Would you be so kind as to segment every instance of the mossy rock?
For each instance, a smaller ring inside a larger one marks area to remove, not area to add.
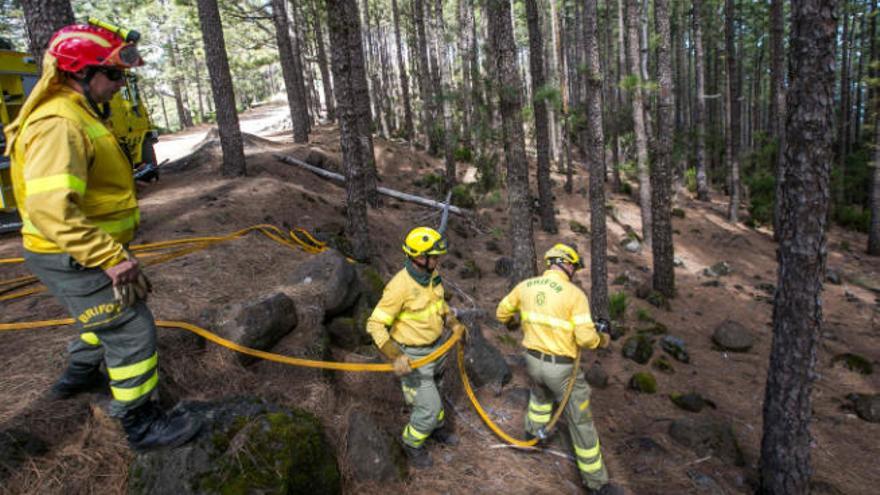
[[[631,378],[628,385],[630,389],[640,393],[653,394],[657,391],[657,383],[655,377],[649,372],[636,372]]]
[[[189,403],[181,406],[190,413],[201,418],[204,424],[201,434],[184,448],[159,450],[138,454],[129,471],[129,493],[134,495],[159,493],[236,495],[253,493],[274,494],[306,493],[317,495],[341,493],[341,480],[334,452],[324,435],[322,426],[316,417],[306,411],[284,408],[255,398],[238,398],[214,403]]]
[[[357,278],[361,289],[362,296],[366,296],[369,305],[374,306],[378,303],[382,296],[385,286],[385,282],[376,269],[371,266],[362,264],[358,264],[356,267]]]
[[[647,300],[647,302],[656,307],[661,309],[670,310],[671,308],[670,304],[667,299],[663,294],[658,291],[652,290],[645,299]]]
[[[684,219],[686,215],[684,210],[680,208],[673,208],[671,213],[673,217]]]
[[[638,333],[657,336],[660,335],[664,335],[668,333],[668,328],[662,323],[655,321],[651,321],[649,326],[637,329]]]
[[[653,345],[653,340],[644,334],[639,334],[627,339],[624,343],[622,350],[623,356],[632,360],[640,364],[647,364],[654,352]]]
[[[586,226],[575,220],[569,220],[569,227],[571,231],[577,234],[588,236],[590,235],[590,230]]]
[[[842,363],[845,367],[851,371],[865,375],[869,375],[873,373],[873,367],[872,363],[862,356],[852,353],[844,353],[834,357],[832,363],[836,365],[837,364]]]
[[[652,367],[657,370],[663,373],[670,374],[674,374],[675,370],[671,362],[667,358],[666,356],[660,356],[652,362]]]
[[[669,395],[670,400],[678,407],[684,410],[691,412],[698,413],[706,407],[716,408],[715,403],[703,397],[699,394],[694,392],[684,394],[674,393]]]

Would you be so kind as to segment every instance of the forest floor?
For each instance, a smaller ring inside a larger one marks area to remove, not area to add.
[[[611,477],[633,494],[750,493],[757,471],[762,428],[762,406],[771,337],[772,295],[766,287],[776,282],[775,246],[771,233],[725,222],[726,198],[715,193],[710,203],[698,203],[685,192],[677,195],[674,207],[683,209],[684,218],[673,218],[675,251],[684,264],[676,269],[677,296],[666,311],[635,297],[636,288],[650,276],[651,250],[630,253],[622,247],[627,227],[640,231],[639,206],[630,196],[609,194],[609,291],[628,294],[625,323],[631,336],[649,316],[686,341],[691,364],[672,361],[675,372],[666,374],[621,356],[622,338],[607,351],[584,353],[583,367],[599,364],[611,378],[606,389],[593,389],[591,406]],[[311,411],[322,420],[344,473],[344,493],[579,493],[578,473],[558,435],[545,452],[523,452],[508,448],[482,424],[461,390],[453,387],[447,394],[462,441],[457,447],[432,447],[435,469],[411,472],[407,481],[389,485],[354,481],[346,464],[347,417],[352,410],[370,411],[396,433],[408,418],[396,379],[387,374],[337,374],[331,379],[265,361],[245,368],[214,345],[195,351],[179,344],[179,330],[160,329],[161,397],[166,404],[182,399],[211,400],[238,395],[255,395]],[[294,145],[287,131],[255,127],[263,139],[247,139],[247,178],[220,178],[218,147],[205,149],[186,170],[163,174],[160,181],[139,189],[143,219],[137,243],[226,233],[260,223],[313,230],[326,224],[344,224],[344,189],[274,159],[275,152],[306,158],[311,148],[339,157],[339,138],[335,127],[316,126],[308,145]],[[5,333],[0,339],[0,430],[24,429],[49,442],[49,451],[30,459],[0,483],[1,493],[125,493],[131,454],[120,429],[94,412],[97,395],[51,403],[44,393],[66,365],[66,344],[75,334],[71,327]],[[880,373],[861,375],[833,362],[835,356],[853,351],[876,365],[880,362],[880,263],[862,254],[866,236],[834,228],[829,234],[828,266],[840,275],[841,285],[826,283],[823,295],[824,325],[813,392],[812,452],[814,493],[874,494],[880,481],[875,461],[880,455],[880,424],[865,423],[846,407],[848,393],[880,393]],[[286,274],[309,256],[254,234],[148,269],[155,291],[149,305],[158,319],[198,321],[204,313],[261,295],[283,283]],[[474,222],[451,217],[450,252],[440,267],[456,307],[477,307],[492,314],[508,283],[493,272],[496,260],[510,251],[505,195],[490,194],[480,198]],[[670,402],[669,394],[697,391],[717,406],[698,413],[731,422],[745,458],[745,467],[698,454],[674,442],[667,433],[672,420],[689,415]],[[438,213],[385,197],[383,207],[369,211],[370,231],[379,253],[378,270],[387,279],[401,267],[400,240],[413,225],[437,223]],[[507,432],[521,437],[527,384],[517,340],[501,326],[483,326],[484,335],[509,359],[515,376],[498,397],[488,387],[477,392],[480,399]],[[422,195],[432,194],[414,184],[424,173],[442,174],[443,162],[400,143],[377,138],[374,145],[382,186]],[[574,195],[562,192],[563,175],[554,174],[560,235],[549,235],[535,228],[535,245],[539,254],[558,241],[574,241],[584,255],[589,253],[589,236],[572,231],[572,220],[589,227],[586,174],[575,175]],[[67,317],[63,309],[48,295],[41,294],[0,304],[1,322]],[[747,353],[717,351],[710,338],[715,327],[731,318],[756,333],[756,345]],[[658,384],[657,394],[639,394],[626,387],[636,371],[654,371]],[[172,144],[191,146],[199,140],[163,135],[159,156],[181,156]],[[0,236],[0,258],[20,256],[20,241],[16,235]],[[713,287],[703,269],[724,260],[733,270]],[[21,265],[3,267],[2,280],[27,273]],[[480,267],[481,277],[462,278],[465,266]],[[334,349],[336,360],[359,360],[359,356]],[[467,164],[459,164],[460,178],[474,176]],[[576,277],[584,288],[590,287],[586,269]]]

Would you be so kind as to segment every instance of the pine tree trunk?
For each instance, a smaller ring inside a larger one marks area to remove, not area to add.
[[[856,75],[853,81],[855,96],[854,110],[851,115],[850,120],[852,127],[852,132],[848,135],[849,143],[858,143],[861,139],[862,109],[862,101],[863,89],[862,91],[865,54],[868,53],[869,47],[865,45],[866,34],[865,23],[865,15],[860,15],[859,28],[859,44],[861,45],[858,51],[858,59]]]
[[[778,251],[778,287],[775,294],[773,316],[773,335],[763,409],[763,433],[760,464],[761,482],[760,492],[766,494],[810,494],[811,408],[811,388],[816,376],[817,351],[822,317],[821,293],[826,268],[827,248],[826,229],[830,195],[829,187],[833,156],[834,35],[836,31],[835,0],[804,0],[791,3],[788,109],[785,151],[783,161],[782,213]]]
[[[308,142],[308,131],[306,121],[308,113],[308,109],[302,106],[302,99],[299,92],[304,91],[301,73],[297,74],[297,65],[295,61],[293,34],[290,23],[290,16],[288,12],[287,0],[272,0],[273,20],[275,27],[276,40],[278,47],[287,96],[293,127],[293,133],[294,141],[298,143]]]
[[[782,162],[785,145],[785,81],[784,22],[784,0],[771,0],[770,20],[771,78],[770,117],[771,132],[777,144],[777,151],[774,156],[774,170],[776,178],[776,193],[774,203],[774,214],[773,221],[774,239],[778,241],[779,227],[779,220],[781,216],[781,199],[783,176]]]
[[[878,102],[875,110],[874,129],[874,150],[872,180],[870,194],[870,206],[871,216],[868,235],[867,253],[871,255],[880,256],[880,116],[880,104]]]
[[[604,185],[605,177],[605,156],[601,101],[602,73],[600,69],[598,47],[598,11],[597,0],[586,0],[584,12],[584,46],[586,62],[585,66],[587,87],[585,112],[587,121],[585,154],[589,176],[590,225],[591,277],[591,308],[594,318],[609,318],[607,279],[607,235],[605,221],[606,210]]]
[[[735,23],[736,11],[734,0],[725,0],[725,24],[727,75],[727,93],[728,131],[726,135],[726,153],[729,175],[730,201],[728,211],[728,220],[732,223],[736,223],[738,219],[740,196],[739,161],[739,145],[741,136],[740,121],[740,94],[739,73],[737,69],[737,63]]]
[[[326,114],[328,122],[334,122],[336,119],[335,100],[333,93],[333,89],[321,25],[322,20],[317,3],[320,0],[313,0],[312,7],[312,11],[314,34],[316,42],[317,58],[320,72],[326,110]]]
[[[409,81],[406,66],[404,62],[401,36],[400,29],[399,13],[397,0],[392,0],[392,10],[394,22],[397,63],[400,73],[400,83],[404,109],[403,138],[412,142],[414,132],[412,110],[409,89]]]
[[[704,56],[702,32],[702,0],[693,0],[693,23],[695,56],[694,68],[696,82],[695,86],[696,96],[694,116],[696,173],[697,197],[700,201],[709,201],[709,193],[705,151],[705,137],[706,131],[705,127],[706,107],[705,95],[706,91],[705,86]]]
[[[471,150],[473,145],[472,132],[473,114],[472,87],[474,83],[471,79],[471,45],[477,41],[472,38],[474,17],[473,0],[458,0],[457,6],[458,22],[458,34],[459,40],[458,51],[461,58],[461,84],[459,88],[460,109],[462,117],[462,128],[459,134],[459,140],[463,148]]]
[[[669,12],[669,0],[655,0],[654,9],[655,28],[658,40],[657,53],[657,62],[659,89],[657,112],[657,125],[658,131],[654,161],[651,167],[652,216],[653,288],[669,299],[675,296],[674,257],[671,217],[672,136],[671,130],[674,124],[673,84],[672,79],[670,19]]]
[[[367,85],[363,59],[359,10],[356,0],[326,0],[333,75],[340,131],[340,137],[346,180],[346,234],[352,246],[352,256],[360,260],[369,260],[372,256],[367,211],[369,196],[369,180],[372,158],[372,136],[368,133],[364,134],[364,117],[369,117],[369,102],[364,113],[363,97],[358,95]]]
[[[42,71],[42,65],[43,55],[53,34],[62,27],[76,23],[70,0],[21,0],[21,5],[24,15],[29,44],[29,51],[34,57],[37,62],[38,71]]]
[[[640,0],[629,0],[626,18],[628,38],[627,55],[628,69],[631,76],[639,82],[632,91],[633,123],[636,143],[638,178],[643,240],[650,247],[652,234],[651,189],[648,156],[648,147],[644,114],[644,99],[642,85],[647,81],[640,77],[639,24],[639,18]]]
[[[489,39],[493,49],[491,54],[496,66],[497,83],[507,170],[508,201],[509,211],[509,236],[512,241],[513,266],[511,283],[514,284],[535,274],[535,264],[536,260],[530,209],[528,164],[526,160],[522,116],[521,92],[522,88],[516,56],[516,48],[513,35],[510,0],[486,0],[488,17]]]
[[[435,101],[431,79],[431,72],[428,60],[428,48],[425,28],[423,0],[413,0],[412,4],[414,25],[416,32],[416,41],[418,54],[418,78],[420,95],[422,102],[422,120],[421,124],[424,140],[424,146],[426,150],[436,150],[438,147],[436,143],[436,132],[434,131]]]
[[[366,45],[364,52],[364,57],[365,67],[367,72],[368,94],[376,96],[371,99],[372,110],[371,114],[379,124],[379,129],[381,136],[387,139],[389,135],[388,116],[382,103],[388,100],[384,94],[378,74],[378,62],[376,58],[375,44],[373,40],[373,31],[371,27],[369,4],[369,0],[363,0],[363,16],[361,24],[364,29],[364,34]]]
[[[174,77],[171,85],[175,100],[179,124],[183,128],[193,127],[193,123],[190,111],[187,107],[185,101],[186,100],[183,88],[186,80],[182,77]],[[174,73],[178,74],[178,51],[175,38],[171,37],[170,48],[169,52],[171,65]]]
[[[842,1],[843,9],[843,30],[841,40],[842,46],[840,64],[841,68],[840,77],[840,108],[838,112],[838,134],[837,138],[838,154],[837,160],[840,172],[840,179],[837,184],[836,199],[841,205],[844,201],[845,184],[847,172],[846,161],[848,150],[847,128],[849,118],[850,94],[849,73],[850,29],[848,1]]]
[[[443,139],[445,170],[445,187],[448,192],[457,182],[456,171],[456,165],[454,153],[454,141],[451,104],[449,98],[451,91],[451,74],[447,60],[444,42],[441,46],[441,40],[445,39],[444,30],[442,4],[441,0],[435,0],[435,16],[433,42],[437,60],[439,83],[437,87],[443,118]]]
[[[204,123],[206,119],[203,102],[203,94],[201,82],[201,70],[202,62],[195,55],[192,58],[194,77],[196,83],[199,118],[200,123]]]
[[[198,0],[197,5],[199,18],[215,107],[217,124],[223,157],[222,172],[223,176],[242,176],[246,174],[246,167],[243,149],[243,144],[235,102],[235,95],[231,77],[217,0]]]
[[[549,233],[557,233],[553,201],[552,185],[550,179],[550,168],[548,118],[546,100],[539,96],[534,96],[532,100],[535,122],[536,147],[537,155],[537,177],[539,198],[539,208],[542,230]],[[531,80],[534,94],[542,91],[546,83],[544,72],[543,44],[540,19],[536,0],[525,0],[529,37],[529,52]]]

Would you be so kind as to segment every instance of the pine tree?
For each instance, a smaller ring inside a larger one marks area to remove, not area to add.
[[[29,44],[29,50],[37,62],[38,69],[42,70],[43,55],[53,34],[59,29],[67,25],[74,24],[75,20],[73,11],[69,0],[21,0],[21,4],[25,18]]]
[[[301,143],[308,143],[308,109],[303,106],[305,89],[302,74],[298,69],[299,65],[295,59],[299,57],[294,51],[295,35],[292,31],[291,18],[288,12],[287,0],[272,0],[273,19],[283,75],[292,122],[294,142]]]

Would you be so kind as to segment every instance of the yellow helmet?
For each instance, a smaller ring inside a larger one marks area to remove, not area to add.
[[[416,257],[424,255],[439,255],[447,253],[447,246],[446,239],[438,232],[432,228],[428,227],[418,227],[411,230],[406,237],[402,249],[409,257]]]
[[[583,268],[582,260],[576,250],[566,244],[558,243],[551,248],[545,253],[544,258],[545,262],[548,266],[552,265],[555,261],[562,261],[570,264],[577,268]]]

